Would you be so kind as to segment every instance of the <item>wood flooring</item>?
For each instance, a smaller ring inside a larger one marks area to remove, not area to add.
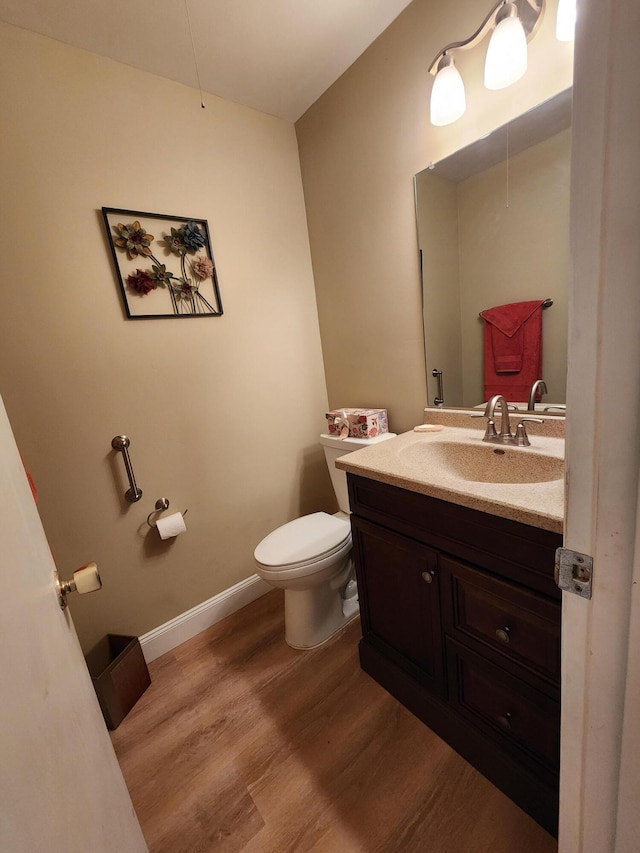
[[[300,653],[284,644],[283,594],[277,589],[150,664],[152,684],[111,737],[151,853],[380,853],[555,853],[556,841],[361,670],[358,663],[359,619],[352,622],[333,640],[316,650]]]

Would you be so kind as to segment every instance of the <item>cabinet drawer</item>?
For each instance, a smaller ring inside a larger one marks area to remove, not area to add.
[[[475,645],[478,652],[487,647],[519,665],[526,668],[558,685],[560,674],[560,635],[561,613],[560,604],[441,555],[440,560],[444,599],[443,616],[447,633],[457,639]]]
[[[551,697],[503,670],[469,649],[447,638],[446,653],[451,705],[464,717],[492,736],[495,741],[534,769],[557,772],[559,764],[560,728],[560,704]]]

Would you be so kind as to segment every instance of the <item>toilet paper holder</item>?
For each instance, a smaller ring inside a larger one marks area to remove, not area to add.
[[[147,523],[150,528],[154,529],[157,527],[156,523],[151,521],[151,516],[161,512],[169,508],[170,502],[168,498],[159,498],[155,504],[155,509],[151,511],[147,517]],[[187,514],[188,509],[184,509],[186,510],[182,514],[183,516]]]

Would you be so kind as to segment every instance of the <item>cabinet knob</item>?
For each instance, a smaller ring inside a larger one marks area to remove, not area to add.
[[[498,628],[495,632],[496,637],[502,642],[506,644],[510,643],[510,635],[508,626],[503,628]]]
[[[497,721],[499,725],[503,730],[508,731],[512,731],[512,715],[509,711],[503,715],[497,717]]]
[[[434,579],[435,573],[434,571],[426,571],[422,573],[422,579],[423,579],[425,583],[430,584],[432,583]]]

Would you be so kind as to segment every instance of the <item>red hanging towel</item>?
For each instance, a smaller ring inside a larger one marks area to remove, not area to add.
[[[542,376],[542,306],[544,299],[496,306],[479,314],[485,322],[484,337],[484,393],[486,401],[498,393],[510,401],[526,401],[532,384]]]

